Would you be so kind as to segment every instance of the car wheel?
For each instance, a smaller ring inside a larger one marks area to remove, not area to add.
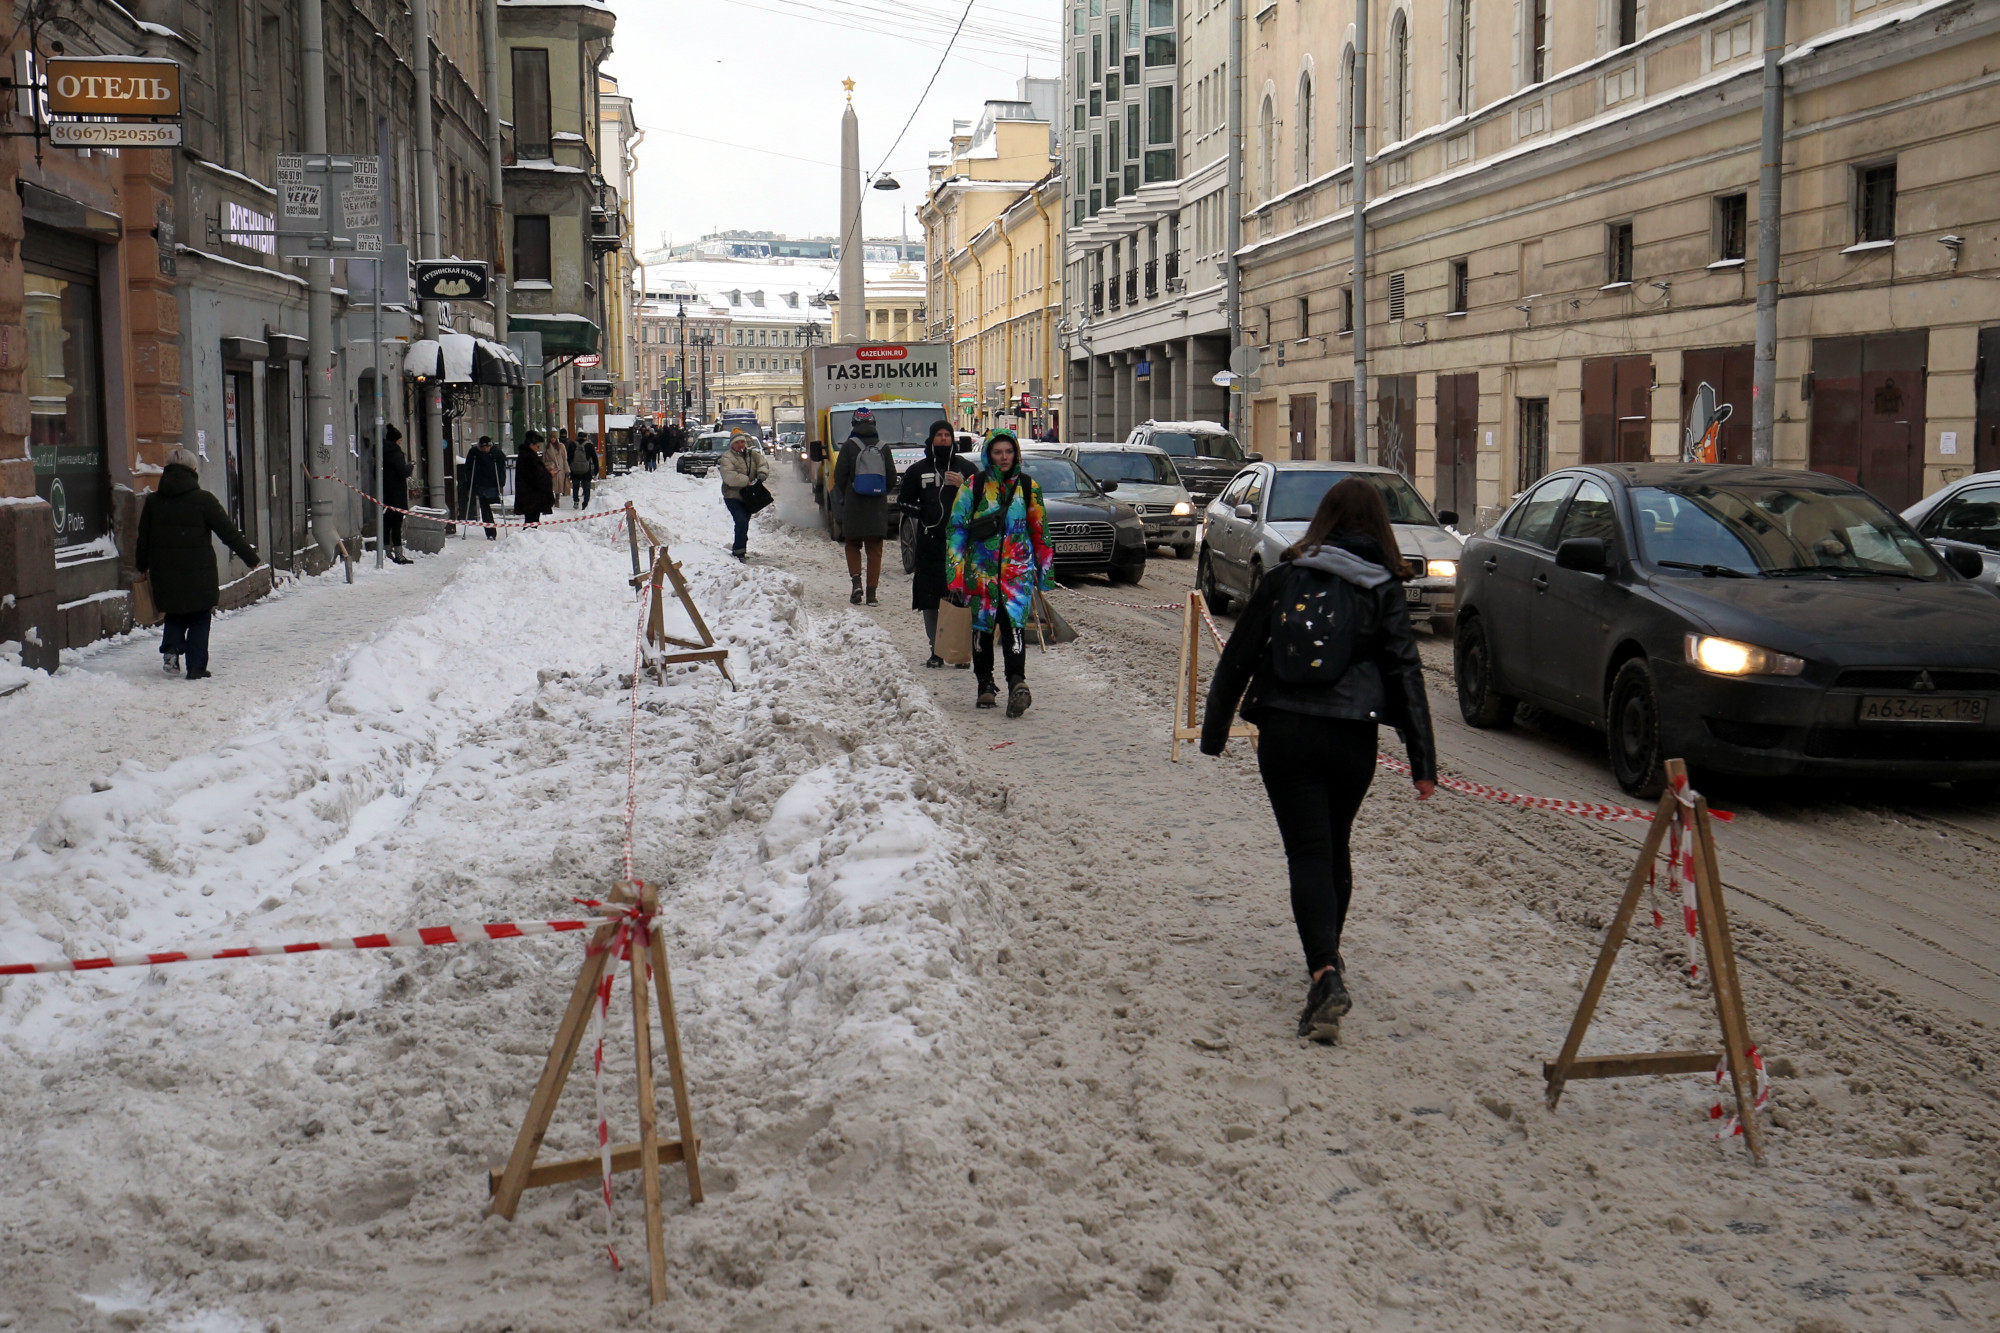
[[[1264,568],[1260,558],[1253,558],[1249,567],[1249,576],[1246,588],[1247,594],[1253,594],[1262,584],[1264,577]]]
[[[1646,661],[1636,658],[1626,662],[1613,680],[1607,714],[1607,744],[1613,773],[1623,790],[1643,800],[1658,797],[1665,785],[1660,739],[1660,716],[1653,676]]]
[[[1455,677],[1461,715],[1468,725],[1478,728],[1501,728],[1512,724],[1518,701],[1497,689],[1491,646],[1481,622],[1473,617],[1459,631],[1455,648]]]
[[[1437,615],[1430,617],[1429,626],[1433,635],[1440,638],[1449,638],[1454,634],[1455,624],[1453,617],[1446,615]]]
[[[1193,558],[1195,551],[1195,544],[1191,541],[1174,547],[1175,557],[1182,560]]]
[[[1108,571],[1108,577],[1113,584],[1136,585],[1142,581],[1145,571],[1145,563],[1143,559],[1134,566],[1122,567],[1114,564]]]
[[[1198,587],[1210,611],[1220,614],[1227,613],[1230,602],[1228,595],[1217,586],[1210,557],[1205,551],[1199,561],[1197,575]]]

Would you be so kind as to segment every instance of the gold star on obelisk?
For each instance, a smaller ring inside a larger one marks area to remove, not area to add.
[[[847,99],[851,104],[853,91],[857,83],[850,77],[842,80],[842,84],[846,91]]]

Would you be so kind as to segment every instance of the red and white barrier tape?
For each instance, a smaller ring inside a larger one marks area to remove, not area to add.
[[[1062,585],[1057,585],[1055,590],[1060,591],[1084,601],[1130,609],[1154,611],[1179,611],[1185,609],[1181,603],[1165,604],[1137,604],[1092,596]]]
[[[226,946],[191,946],[185,949],[83,959],[0,965],[0,976],[89,971],[121,967],[154,966],[171,963],[310,953],[458,944],[587,930],[604,922],[588,918],[573,920],[517,921],[478,924],[460,923],[289,944]]]
[[[1715,1101],[1710,1111],[1710,1119],[1724,1121],[1715,1134],[1717,1139],[1742,1135],[1743,1129],[1740,1113],[1725,1113],[1722,1097],[1722,1084],[1727,1073],[1727,1054],[1719,1059],[1715,1075]],[[1750,1115],[1754,1115],[1765,1108],[1772,1095],[1772,1089],[1763,1058],[1758,1048],[1753,1045],[1746,1049],[1745,1054],[1752,1068],[1755,1088]]]
[[[468,516],[450,520],[470,526],[518,528],[539,528],[571,524],[611,517],[622,517],[624,511],[622,507],[618,509],[592,512],[567,518],[542,520],[532,523],[502,520],[497,518],[490,521]],[[419,518],[434,519],[435,514],[421,514],[411,509],[390,506],[336,475],[320,476],[308,473],[309,479],[336,482],[371,504],[386,511]]]

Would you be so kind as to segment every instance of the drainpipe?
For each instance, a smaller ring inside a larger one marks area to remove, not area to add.
[[[1241,245],[1241,220],[1243,209],[1242,153],[1243,149],[1243,27],[1245,19],[1243,0],[1231,0],[1230,13],[1229,73],[1230,93],[1226,110],[1228,143],[1226,245],[1228,252],[1226,267],[1226,299],[1229,349],[1231,358],[1242,343],[1241,328],[1240,266],[1237,253]],[[1246,390],[1233,381],[1228,398],[1227,423],[1232,433],[1241,438],[1241,416]]]
[[[1351,223],[1353,243],[1353,348],[1354,364],[1353,441],[1355,461],[1368,462],[1372,458],[1367,432],[1369,380],[1367,353],[1366,281],[1368,276],[1365,213],[1367,199],[1368,145],[1366,110],[1367,69],[1366,50],[1370,18],[1370,0],[1356,0],[1356,31],[1354,75],[1351,89],[1352,111],[1351,177],[1353,181]]]
[[[340,538],[335,511],[337,482],[316,478],[331,477],[339,464],[332,440],[333,400],[331,379],[333,342],[331,258],[308,261],[309,335],[307,365],[307,455],[312,461],[307,482],[311,527],[322,554],[332,561]],[[324,28],[321,0],[300,0],[305,147],[308,154],[325,154],[328,149],[327,133]]]
[[[439,259],[437,176],[433,122],[433,97],[429,0],[411,0],[414,50],[411,61],[416,83],[415,148],[418,195],[418,258]],[[443,442],[442,389],[429,381],[423,387],[426,422],[426,503],[434,507],[445,504],[446,455]],[[436,301],[421,301],[423,338],[436,340],[441,329]]]
[[[486,143],[489,179],[490,246],[492,253],[490,299],[494,312],[495,341],[505,344],[509,332],[507,286],[509,256],[505,228],[504,176],[499,75],[500,47],[496,0],[482,0],[481,9],[483,35],[482,77],[487,105]],[[511,441],[515,390],[501,390],[505,404],[501,431],[504,442]],[[525,387],[520,390],[525,410]]]
[[[1787,0],[1766,0],[1762,108],[1761,159],[1758,206],[1758,240],[1752,418],[1752,463],[1769,468],[1773,463],[1781,228],[1784,97],[1782,61],[1786,50]]]

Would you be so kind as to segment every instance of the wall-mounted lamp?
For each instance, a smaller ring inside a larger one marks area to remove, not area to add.
[[[1963,238],[1955,234],[1948,234],[1938,238],[1939,243],[1947,247],[1951,254],[1950,265],[1952,271],[1956,272],[1965,242]]]

